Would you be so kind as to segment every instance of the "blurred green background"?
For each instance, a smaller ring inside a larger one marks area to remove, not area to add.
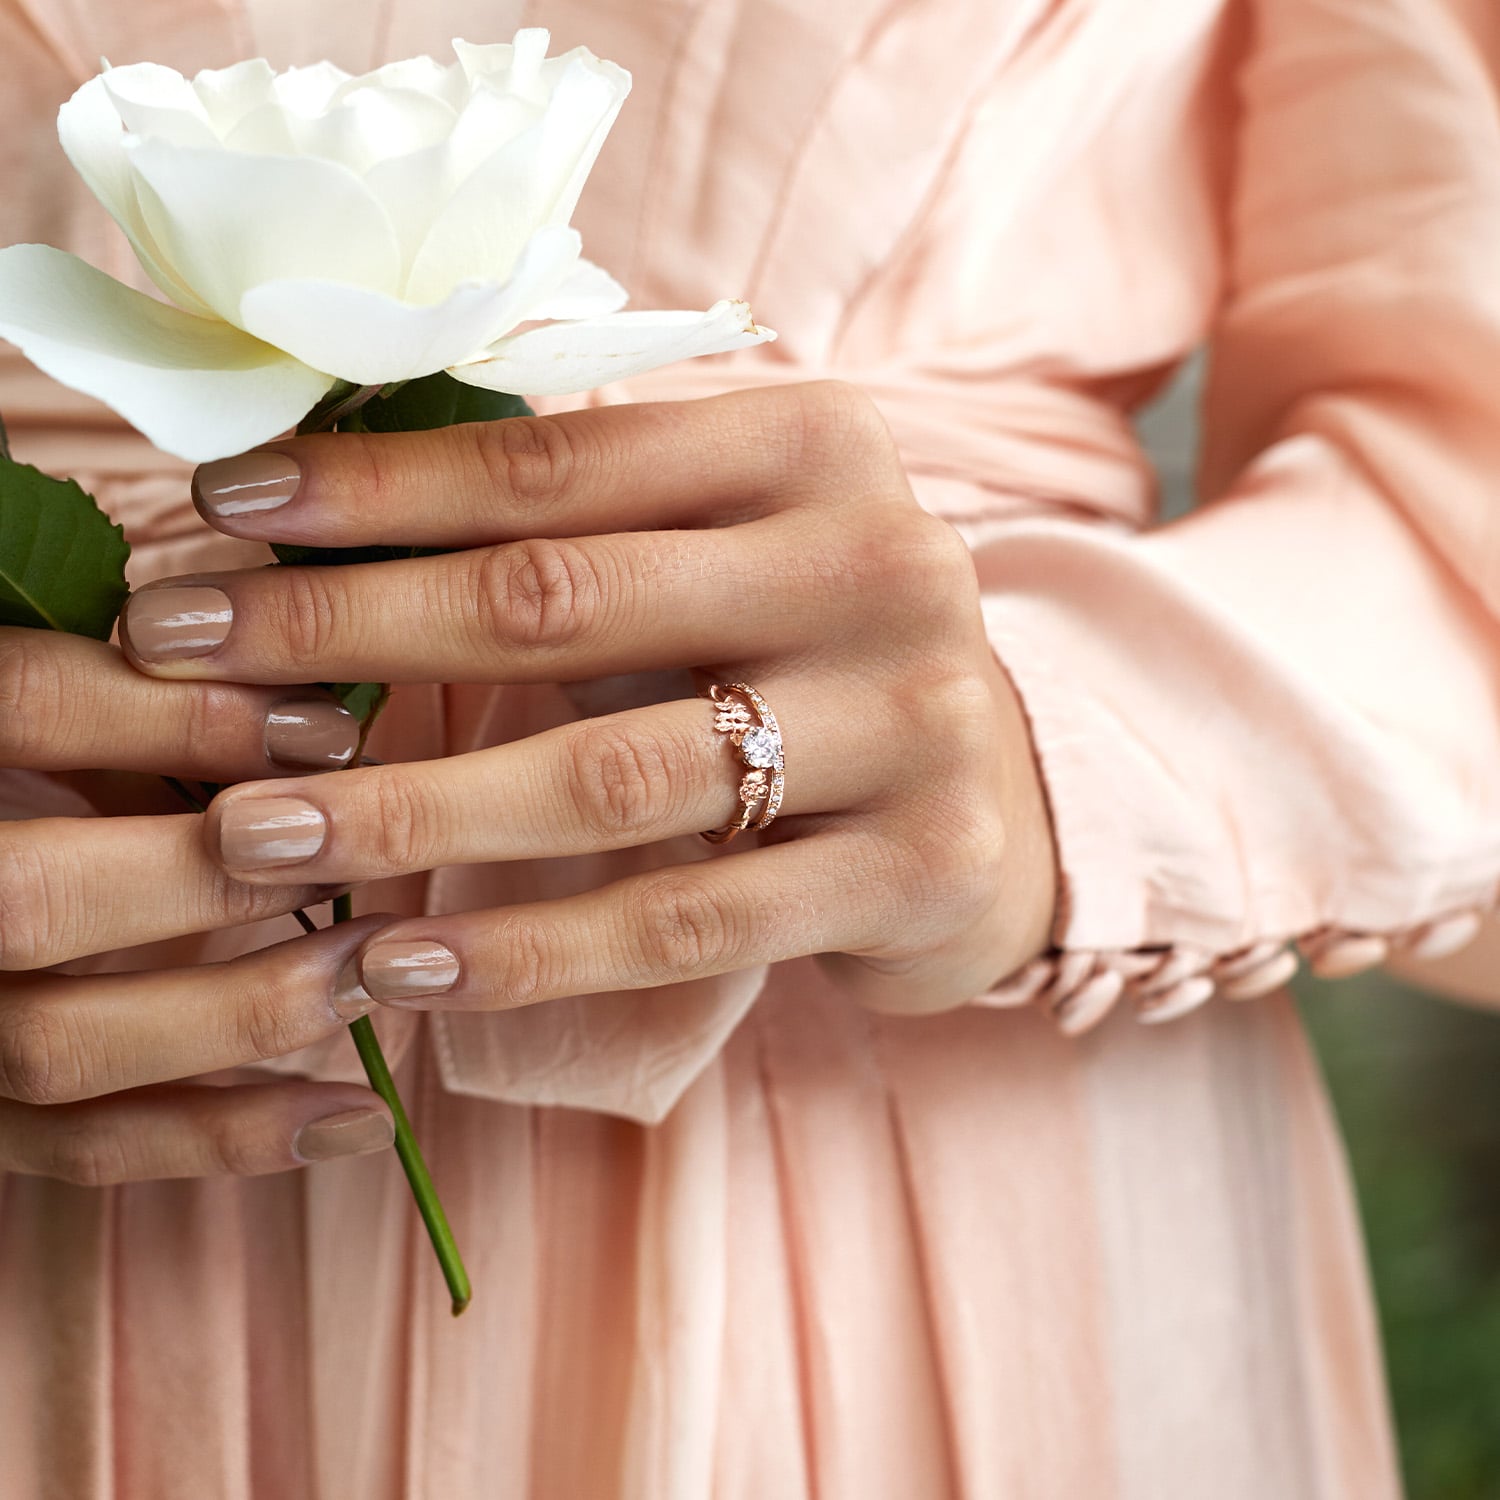
[[[1500,1016],[1429,998],[1378,974],[1328,984],[1307,978],[1296,985],[1343,1126],[1366,1229],[1410,1500],[1500,1500]]]
[[[1409,1500],[1500,1500],[1500,1016],[1429,998],[1377,973],[1329,984],[1303,977],[1296,986],[1344,1131],[1362,1211],[1382,1326]],[[1194,361],[1136,424],[1159,472],[1165,515],[1179,515],[1192,504],[1202,361]]]

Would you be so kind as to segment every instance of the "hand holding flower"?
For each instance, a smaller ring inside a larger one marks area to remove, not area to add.
[[[673,360],[742,347],[774,336],[754,324],[744,304],[723,300],[705,313],[620,313],[627,294],[604,271],[584,260],[568,218],[629,85],[629,75],[582,49],[548,60],[546,32],[531,29],[510,44],[476,47],[457,41],[453,66],[418,57],[357,79],[326,63],[277,75],[259,59],[187,79],[150,63],[109,71],[84,85],[59,114],[59,135],[74,165],[117,222],[170,306],[135,292],[73,257],[41,244],[0,249],[0,332],[60,381],[105,400],[164,450],[201,461],[224,455],[312,418],[326,427],[411,383],[474,386],[500,409],[515,409],[509,392],[566,393],[632,375]],[[23,626],[107,633],[122,594],[122,542],[81,491],[11,463],[0,432],[8,512],[0,516],[0,619]],[[371,1027],[361,1018],[351,1031],[372,1084],[394,1111],[397,1147],[459,1311],[468,1303],[468,1282]],[[30,1072],[28,1038],[54,1025],[49,1017],[14,1043],[17,1074]],[[365,683],[365,730],[386,697],[379,684]],[[67,601],[67,616],[38,607],[36,588]],[[211,602],[195,619],[210,641],[216,615]],[[348,897],[335,900],[335,921],[348,918]],[[88,1057],[78,1056],[77,1079],[89,1077]],[[136,616],[143,641],[149,603]]]
[[[289,1080],[216,1087],[179,1081],[279,1055],[332,1034],[371,1008],[348,961],[362,939],[383,924],[375,918],[216,964],[107,973],[46,973],[55,965],[196,932],[258,921],[328,898],[328,888],[301,881],[268,890],[227,879],[204,851],[199,817],[186,814],[150,774],[104,784],[129,794],[108,818],[36,815],[79,811],[76,796],[11,812],[0,827],[0,1171],[40,1173],[94,1186],[141,1178],[281,1171],[315,1158],[390,1145],[391,1117],[367,1088]],[[221,781],[299,773],[342,762],[353,750],[352,720],[331,700],[303,690],[152,681],[131,671],[113,646],[71,635],[0,628],[0,767],[58,774],[93,768]],[[102,788],[92,777],[73,784],[91,793]]]
[[[683,669],[755,684],[775,708],[786,740],[786,805],[764,848],[733,848],[570,898],[499,910],[406,919],[372,935],[362,951],[365,986],[387,1003],[490,1008],[669,982],[810,954],[824,955],[863,1002],[887,1011],[960,1005],[1043,948],[1050,923],[1054,873],[1047,819],[1020,707],[984,636],[970,554],[952,529],[918,508],[875,408],[853,388],[824,383],[675,405],[619,407],[411,434],[322,436],[282,442],[252,460],[278,505],[244,506],[244,460],[199,471],[199,505],[212,524],[237,536],[346,548],[375,540],[465,549],[443,555],[330,569],[284,568],[160,581],[132,598],[123,618],[127,652],[143,671],[164,679],[581,682],[614,674]],[[228,876],[255,886],[358,881],[449,864],[559,856],[649,843],[726,824],[736,811],[736,770],[705,702],[695,697],[642,707],[441,761],[363,768],[316,780],[242,784],[218,796],[207,817],[208,847]]]

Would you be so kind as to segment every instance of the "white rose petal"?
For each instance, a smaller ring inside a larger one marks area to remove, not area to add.
[[[416,91],[443,100],[456,113],[468,93],[461,70],[456,63],[445,66],[424,55],[383,65],[367,76],[363,83],[385,89],[400,89]]]
[[[399,248],[386,214],[356,175],[337,163],[306,157],[266,156],[178,147],[154,139],[127,148],[147,227],[184,281],[223,318],[233,323],[244,291],[265,281],[325,276],[356,286],[394,294],[400,277]]]
[[[292,112],[307,116],[315,115],[328,107],[340,89],[350,82],[352,76],[330,62],[324,61],[308,67],[292,68],[275,76],[273,94],[278,103]]]
[[[680,311],[626,312],[584,321],[544,325],[496,342],[481,360],[449,370],[456,379],[492,390],[550,396],[571,394],[632,377],[681,359],[732,351],[774,338],[774,333],[753,323],[747,303],[725,300],[703,313]]]
[[[458,62],[471,83],[484,80],[523,97],[530,97],[539,102],[545,99],[548,84],[543,78],[550,35],[545,28],[524,28],[518,32],[511,43],[473,45],[461,40],[455,40],[453,46]]]
[[[18,345],[35,364],[62,383],[107,402],[160,449],[196,463],[223,456],[263,443],[294,425],[330,388],[333,380],[226,323],[193,316],[126,287],[73,256],[45,245],[19,245],[0,250],[0,336]]]
[[[207,315],[212,309],[189,289],[157,245],[139,209],[134,180],[126,156],[120,119],[100,76],[88,81],[59,109],[58,135],[64,150],[79,175],[125,233],[140,262],[154,283],[181,307]]]
[[[276,281],[252,289],[243,299],[239,323],[258,337],[339,378],[363,386],[426,376],[474,356],[499,336],[533,315],[533,306],[562,290],[577,262],[580,238],[571,228],[540,231],[526,247],[512,277],[504,284],[467,283],[458,287],[440,304],[416,307],[369,290],[326,281]]]
[[[629,299],[626,289],[600,267],[586,260],[579,260],[567,279],[542,301],[530,307],[526,315],[529,320],[566,320],[595,318],[619,311]]]
[[[238,119],[223,138],[223,144],[230,151],[251,154],[293,156],[300,152],[293,134],[293,117],[278,102],[270,101],[251,109]]]
[[[100,77],[126,131],[188,146],[216,145],[219,139],[203,104],[192,85],[172,69],[146,62],[108,70]]]
[[[566,224],[576,203],[577,194],[628,91],[628,81],[591,67],[579,58],[564,72],[541,118],[494,153],[449,198],[418,251],[407,280],[407,295],[414,301],[428,301],[442,288],[463,280],[504,275],[535,227]]]
[[[386,159],[373,165],[365,176],[366,185],[386,209],[401,242],[403,266],[410,267],[445,203],[484,162],[540,118],[540,110],[525,101],[480,90],[463,104],[449,139],[425,150]]]
[[[192,80],[192,84],[217,135],[223,140],[251,112],[270,103],[274,97],[275,74],[265,59],[252,59],[225,68],[200,71]]]
[[[315,118],[289,117],[290,132],[299,153],[338,162],[362,176],[377,163],[390,158],[398,158],[443,142],[450,136],[458,119],[456,113],[441,99],[407,89],[379,89],[363,87],[348,92],[333,109]]]

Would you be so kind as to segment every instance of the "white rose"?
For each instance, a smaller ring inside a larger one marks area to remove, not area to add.
[[[277,74],[261,59],[185,78],[154,63],[109,69],[83,86],[59,112],[59,136],[72,164],[125,232],[145,270],[174,306],[131,290],[73,256],[40,244],[0,249],[0,334],[56,379],[105,401],[162,449],[198,463],[242,450],[292,427],[339,379],[368,387],[444,371],[469,384],[530,396],[574,393],[684,358],[736,349],[775,336],[754,324],[744,303],[724,300],[705,312],[620,312],[627,294],[605,271],[585,260],[570,218],[588,173],[631,85],[628,73],[581,48],[547,59],[548,32],[523,29],[510,45],[453,44],[457,62],[446,67],[422,56],[356,78],[327,63]]]

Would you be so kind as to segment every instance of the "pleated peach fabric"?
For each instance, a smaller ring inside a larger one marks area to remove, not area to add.
[[[1391,934],[1492,905],[1500,867],[1496,610],[1500,605],[1500,126],[1477,42],[1437,0],[780,0],[775,4],[478,0],[0,0],[0,241],[45,239],[140,281],[54,144],[51,117],[100,56],[196,69],[262,53],[280,67],[328,56],[352,69],[537,22],[632,69],[637,84],[579,213],[588,250],[652,307],[745,293],[782,338],[770,351],[667,371],[592,400],[669,398],[828,373],[864,383],[887,412],[921,497],[973,542],[995,646],[1025,695],[1058,828],[1065,889],[1056,942],[1083,955],[1146,948],[1212,956],[1334,928]],[[95,1191],[25,1176],[0,1179],[0,1490],[20,1500],[1138,1500],[1379,1500],[1399,1493],[1369,1295],[1341,1151],[1294,1011],[1284,993],[1147,1030],[1117,1015],[1085,1040],[1065,1040],[1035,1006],[899,1021],[863,1015],[807,961],[651,996],[596,996],[507,1016],[379,1020],[479,1289],[470,1313],[454,1323],[393,1160],[338,1162],[271,1179],[168,1182]],[[94,486],[130,529],[138,577],[260,562],[263,552],[207,534],[187,503],[185,475],[95,405],[50,385],[7,351],[0,358],[0,405],[23,455]],[[1127,413],[1207,334],[1218,340],[1202,509],[1162,529]],[[580,710],[557,690],[401,689],[378,748],[389,759],[425,757],[525,735]],[[688,843],[643,855],[444,872],[363,893],[369,909],[446,910],[589,886],[643,861],[700,857]],[[218,956],[289,935],[283,922],[99,960],[110,968]],[[81,810],[58,786],[16,773],[0,778],[0,813]],[[359,1077],[346,1037],[282,1062],[292,1072]]]

